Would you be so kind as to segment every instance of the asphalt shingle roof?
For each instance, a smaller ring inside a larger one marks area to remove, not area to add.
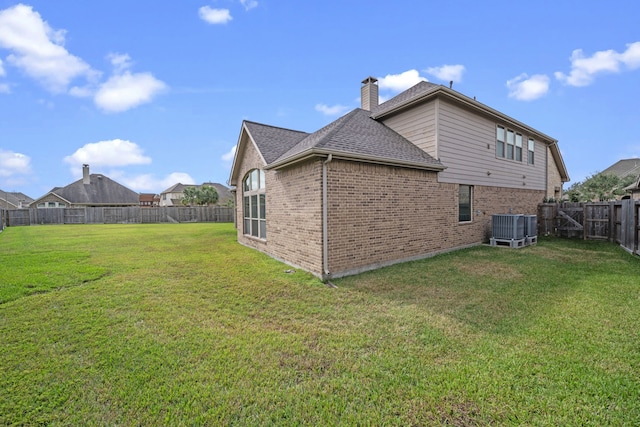
[[[426,81],[422,81],[394,97],[372,109],[372,116],[376,117],[394,109],[395,108],[404,104],[409,103],[413,100],[435,91],[441,86]]]
[[[243,122],[268,165],[276,160],[284,153],[303,139],[309,135],[308,133],[266,125],[248,121]]]
[[[358,108],[345,115],[314,133],[309,135],[273,161],[284,162],[290,158],[294,158],[306,152],[321,151],[325,153],[341,154],[356,158],[367,159],[375,159],[406,165],[442,168],[440,162],[391,129],[370,117],[371,112]]]
[[[90,174],[90,185],[85,185],[81,179],[72,183],[65,187],[52,190],[51,191],[73,204],[92,205],[139,205],[139,195],[135,192],[103,175],[99,174]]]
[[[636,176],[640,175],[640,158],[633,158],[631,159],[624,159],[617,162],[601,172],[603,174],[612,174],[617,176],[623,178],[629,175],[633,175]]]

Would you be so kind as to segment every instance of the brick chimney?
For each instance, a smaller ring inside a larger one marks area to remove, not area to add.
[[[378,88],[377,79],[373,77],[369,77],[362,81],[361,92],[361,108],[365,110],[370,111],[374,108],[378,106]]]
[[[88,185],[90,184],[90,180],[89,165],[87,164],[83,164],[83,184]]]

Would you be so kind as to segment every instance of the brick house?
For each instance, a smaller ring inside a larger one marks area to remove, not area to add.
[[[370,77],[361,86],[362,107],[354,110],[314,133],[302,132],[246,121],[242,125],[229,182],[236,187],[236,212],[239,243],[262,251],[277,259],[326,279],[343,276],[482,243],[490,237],[491,215],[499,213],[536,214],[537,205],[546,197],[561,198],[562,183],[570,180],[556,140],[502,113],[444,86],[423,82],[379,105],[377,80]]]

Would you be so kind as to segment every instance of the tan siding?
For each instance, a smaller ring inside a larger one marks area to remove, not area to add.
[[[397,115],[383,121],[383,123],[437,159],[436,134],[435,105],[432,101],[431,103],[423,104],[402,114]]]
[[[547,182],[545,176],[546,169],[544,151],[545,145],[536,140],[536,165],[528,165],[526,161],[527,142],[529,135],[521,129],[505,126],[523,135],[523,162],[496,158],[495,152],[495,128],[498,123],[480,116],[446,101],[442,100],[440,104],[439,116],[439,144],[438,151],[440,159],[447,169],[439,174],[439,181],[444,182],[538,190],[546,190]]]

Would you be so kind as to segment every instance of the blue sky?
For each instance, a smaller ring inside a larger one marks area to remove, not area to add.
[[[421,80],[447,85],[453,80],[453,88],[557,139],[573,183],[624,158],[640,157],[640,3],[636,1],[457,1],[439,2],[393,1],[189,0],[165,2],[143,0],[35,1],[24,3],[0,0],[0,189],[40,197],[54,187],[66,185],[81,177],[81,164],[90,163],[91,173],[102,173],[138,192],[159,192],[176,183],[227,182],[233,154],[243,119],[309,132],[314,131],[359,105],[360,82],[369,75],[379,78],[381,96],[387,99]]]

